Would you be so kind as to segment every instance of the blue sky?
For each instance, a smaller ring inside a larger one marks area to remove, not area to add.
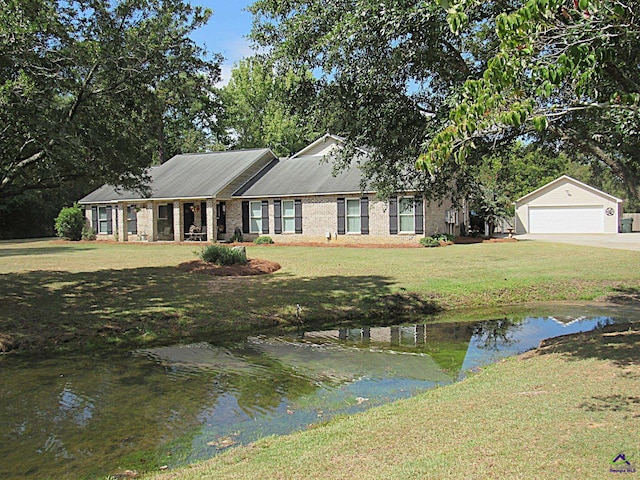
[[[206,26],[194,32],[191,36],[198,44],[206,47],[209,52],[221,53],[225,58],[222,65],[222,75],[224,85],[228,81],[231,69],[234,63],[243,58],[253,54],[249,42],[245,37],[251,31],[252,19],[251,14],[244,9],[254,1],[252,0],[190,0],[190,4],[203,6],[213,10],[213,15]]]

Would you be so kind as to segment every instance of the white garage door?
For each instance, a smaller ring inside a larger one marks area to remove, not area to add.
[[[604,210],[602,206],[576,206],[574,207],[529,207],[529,233],[604,233]]]

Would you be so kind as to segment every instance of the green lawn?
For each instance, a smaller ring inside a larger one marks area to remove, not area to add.
[[[300,303],[305,327],[399,321],[408,317],[432,317],[435,309],[460,316],[470,308],[483,310],[533,301],[590,299],[610,295],[637,295],[640,290],[640,252],[530,242],[459,245],[433,249],[248,246],[248,257],[274,260],[284,267],[275,274],[257,277],[229,278],[183,273],[175,265],[195,258],[196,245],[152,245],[27,241],[0,243],[0,348],[26,353],[48,349],[55,353],[78,349],[121,348],[196,340],[215,341],[229,335],[276,328],[296,328],[295,304]],[[267,438],[181,470],[161,474],[158,479],[262,478],[387,479],[445,478],[600,479],[621,475],[608,472],[617,453],[623,453],[636,465],[640,465],[640,448],[636,439],[640,426],[640,329],[638,322],[622,327],[606,327],[612,330],[552,340],[543,350],[488,367],[459,383],[349,417],[342,417],[289,436]]]
[[[372,324],[428,315],[439,309],[483,308],[533,301],[591,299],[619,289],[637,289],[640,284],[640,252],[529,242],[456,245],[440,248],[371,248],[248,246],[248,257],[274,260],[284,267],[274,274],[256,277],[216,277],[177,270],[177,264],[194,259],[198,245],[83,243],[45,241],[0,242],[0,348],[18,351],[129,347],[197,340],[214,340],[228,335],[296,325],[295,304],[302,305],[302,319],[307,327],[321,327],[341,323]]]

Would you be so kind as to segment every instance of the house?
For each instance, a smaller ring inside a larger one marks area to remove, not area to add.
[[[618,233],[622,216],[622,200],[583,183],[568,176],[564,175],[557,179],[526,195],[516,201],[516,223],[515,234],[536,233]]]
[[[376,199],[375,192],[363,187],[363,178],[356,158],[349,169],[334,174],[332,162],[328,160],[333,149],[340,148],[343,139],[328,133],[289,158],[279,159],[268,149],[261,149],[177,155],[165,163],[150,169],[149,194],[143,198],[139,193],[117,190],[107,184],[78,201],[84,207],[87,220],[93,227],[98,239],[116,239],[120,241],[182,241],[186,239],[212,239],[228,241],[238,229],[247,241],[262,235],[269,235],[278,243],[308,242],[369,243],[415,243],[421,237],[438,232],[460,232],[450,203],[426,202],[414,192],[403,192],[384,201]]]

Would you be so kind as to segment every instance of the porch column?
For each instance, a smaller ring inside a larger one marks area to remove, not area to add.
[[[119,240],[119,231],[120,233],[119,224],[119,217],[121,216],[118,211],[119,207],[118,205],[114,205],[111,209],[111,220],[112,230],[111,234],[114,240]]]
[[[124,203],[118,203],[116,207],[118,211],[117,220],[117,241],[122,242],[126,242],[128,237],[127,214],[127,205]]]
[[[175,242],[179,242],[184,240],[184,233],[183,224],[184,220],[183,211],[183,206],[182,202],[174,201],[173,204],[173,218],[174,240]]]
[[[155,242],[157,239],[157,222],[155,213],[154,202],[147,202],[146,207],[146,226],[144,232],[147,236],[147,240],[150,242]]]
[[[217,241],[217,228],[215,211],[216,207],[216,202],[212,199],[208,199],[206,202],[206,224],[207,230],[206,232],[208,241],[214,243]]]

